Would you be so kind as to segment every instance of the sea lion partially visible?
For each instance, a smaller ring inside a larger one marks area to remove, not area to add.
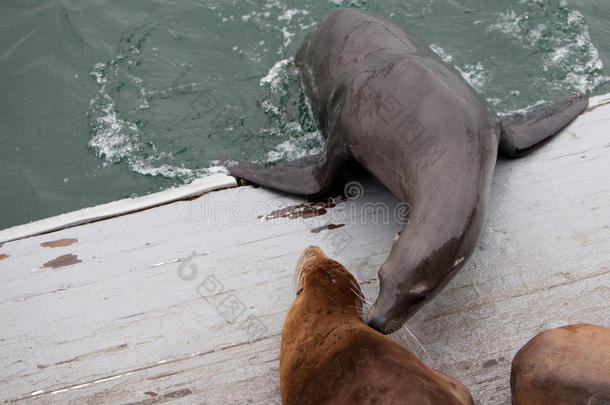
[[[260,185],[288,192],[310,196],[322,194],[330,187],[337,172],[348,161],[357,162],[374,175],[400,199],[410,204],[412,218],[424,218],[423,223],[407,224],[395,241],[389,256],[379,271],[380,293],[369,314],[368,323],[385,334],[397,329],[448,282],[465,263],[474,250],[481,231],[494,167],[498,151],[507,156],[517,156],[527,153],[535,145],[558,132],[587,107],[587,97],[578,97],[520,116],[500,120],[485,99],[479,96],[454,68],[446,64],[420,39],[389,21],[355,9],[343,9],[326,16],[306,37],[297,54],[295,60],[322,134],[326,137],[326,150],[323,154],[269,167],[258,164],[244,163],[228,168],[231,174]]]
[[[471,396],[467,388],[456,379],[429,368],[401,345],[366,325],[360,317],[362,302],[360,287],[354,277],[339,263],[329,258],[318,247],[308,247],[301,255],[297,269],[297,295],[286,317],[282,335],[280,358],[280,384],[283,405],[362,404],[466,405],[474,405]]]
[[[586,324],[578,324],[545,331],[537,335],[522,348],[513,359],[511,371],[511,389],[513,405],[610,405],[610,328]]]

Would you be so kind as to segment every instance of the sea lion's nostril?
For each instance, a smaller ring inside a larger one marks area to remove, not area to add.
[[[429,294],[427,293],[421,293],[416,296],[414,301],[414,305],[420,305],[424,303],[428,300]]]

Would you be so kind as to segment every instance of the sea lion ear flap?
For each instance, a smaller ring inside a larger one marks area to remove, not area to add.
[[[578,116],[588,106],[588,98],[582,94],[563,101],[554,103],[547,107],[539,109],[535,109],[523,115],[519,114],[504,118],[501,121],[502,132],[500,138],[499,152],[504,156],[509,157],[517,157],[522,156],[532,151],[534,146],[559,132]]]

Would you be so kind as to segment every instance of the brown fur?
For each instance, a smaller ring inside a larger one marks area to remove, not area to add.
[[[421,404],[473,404],[469,391],[462,383],[455,379],[429,368],[398,343],[367,326],[360,317],[362,301],[358,296],[362,294],[356,280],[341,264],[330,259],[318,247],[309,247],[302,253],[298,266],[297,296],[287,315],[283,330],[280,360],[280,382],[283,405],[306,404]]]
[[[610,405],[610,329],[604,327],[587,324],[578,324],[545,331],[539,334],[527,343],[517,354],[512,362],[511,379],[511,388],[513,405],[525,405],[529,404],[544,405],[573,405],[577,404],[588,405]]]

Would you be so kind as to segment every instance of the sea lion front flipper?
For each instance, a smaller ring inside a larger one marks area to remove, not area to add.
[[[584,95],[578,95],[567,100],[554,103],[547,107],[534,110],[523,115],[520,114],[507,117],[501,120],[502,132],[501,131],[499,150],[502,155],[509,157],[518,157],[526,154],[532,150],[531,148],[547,138],[556,134],[578,116],[588,106],[588,98]]]
[[[236,164],[228,168],[230,174],[261,186],[295,194],[311,196],[321,194],[331,185],[333,176],[338,168],[342,165],[343,159],[335,157],[324,160],[324,155],[313,155],[294,160],[267,166],[263,164],[246,162]]]

